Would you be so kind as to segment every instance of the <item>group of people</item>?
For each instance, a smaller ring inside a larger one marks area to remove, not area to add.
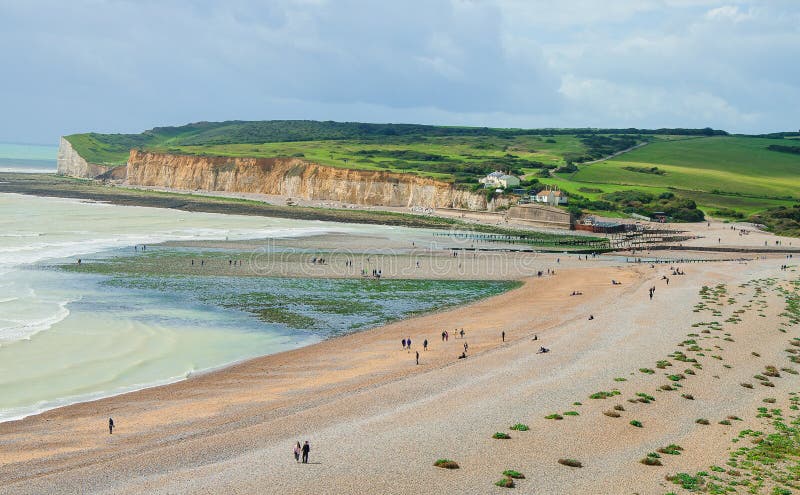
[[[372,278],[379,279],[382,277],[382,271],[379,269],[372,269],[371,276]],[[368,273],[366,269],[362,269],[361,271],[361,275],[362,277],[366,277]]]
[[[293,454],[296,462],[308,463],[308,458],[310,450],[310,445],[307,439],[301,447],[299,440],[293,448]]]

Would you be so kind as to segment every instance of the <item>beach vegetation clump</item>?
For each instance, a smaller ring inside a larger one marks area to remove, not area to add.
[[[567,411],[562,414],[565,416],[579,416],[579,413],[575,411]]]
[[[635,420],[631,420],[629,424],[635,427],[642,428],[643,426],[644,425],[640,422],[642,421]]]
[[[694,398],[692,394],[690,394],[686,393],[681,395],[682,397],[688,400],[694,400]]]
[[[501,432],[497,432],[492,435],[492,438],[497,439],[509,439],[512,437],[506,433]]]
[[[696,420],[695,423],[702,425],[708,425],[710,424],[709,420],[708,420],[704,418],[700,418]]]
[[[434,462],[434,466],[441,468],[448,469],[459,469],[460,467],[457,462],[453,461],[449,459],[439,459]]]
[[[648,456],[644,457],[640,462],[643,464],[650,466],[662,466],[662,465],[661,461],[657,458],[655,457],[651,457],[648,453]]]
[[[517,479],[525,479],[525,475],[515,470],[507,470],[502,473],[502,474],[510,478]]]
[[[704,484],[704,479],[700,476],[692,476],[686,473],[677,473],[676,475],[666,478],[675,484],[679,485],[683,488],[689,491],[697,491],[701,489]]]
[[[718,424],[723,425],[731,425],[731,424],[730,420],[725,419],[718,422],[720,423]]]
[[[545,419],[561,420],[564,418],[560,414],[555,413],[545,416]]]
[[[515,485],[513,479],[512,479],[508,477],[505,477],[493,483],[497,486],[505,488],[513,488]]]
[[[668,375],[668,379],[676,382],[682,380],[686,378],[685,375],[681,374],[671,374],[673,375]]]
[[[602,391],[594,393],[589,396],[590,399],[604,399],[618,395],[621,393],[617,390],[613,390],[611,391]]]
[[[604,411],[604,413],[603,414],[609,417],[617,418],[621,417],[621,414],[619,412],[615,411]]]
[[[666,384],[659,387],[659,389],[663,391],[671,391],[676,390],[674,387],[668,384]]]
[[[647,404],[651,402],[655,401],[655,398],[645,393],[636,393],[636,396],[639,398],[635,401]]]
[[[676,444],[672,444],[658,449],[656,451],[664,454],[675,455],[680,455],[680,453],[683,449],[682,447]]]
[[[520,431],[527,431],[530,429],[529,428],[526,424],[518,423],[510,427],[511,430]]]
[[[627,379],[623,377],[615,377],[614,380],[616,382],[623,382],[627,381]]]
[[[666,360],[660,360],[656,362],[656,367],[660,369],[664,369],[669,366],[672,366],[671,362],[670,362]]]
[[[613,409],[617,411],[625,411],[624,407],[620,404],[618,404],[614,406]]]
[[[560,458],[562,459],[558,459],[558,463],[566,466],[580,468],[582,467],[582,463],[579,461],[575,459],[569,458]]]
[[[764,398],[762,401],[766,403],[775,403],[776,401],[776,399],[775,398],[767,397],[768,398]]]
[[[652,369],[648,368],[639,368],[639,370],[641,373],[648,374],[653,374],[656,372]]]
[[[749,383],[743,383],[745,382],[739,384],[744,388],[753,389],[753,385]]]

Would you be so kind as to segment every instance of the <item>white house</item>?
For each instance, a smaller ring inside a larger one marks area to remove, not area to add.
[[[546,189],[538,192],[532,197],[533,201],[539,203],[543,203],[551,205],[566,205],[568,202],[568,198],[562,191],[553,189]]]
[[[517,186],[520,184],[520,180],[516,177],[512,175],[508,175],[498,171],[496,171],[489,174],[484,178],[479,179],[479,182],[483,184],[486,188],[497,187],[508,188]]]

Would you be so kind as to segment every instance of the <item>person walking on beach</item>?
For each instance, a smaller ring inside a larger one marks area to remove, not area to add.
[[[501,332],[502,342],[505,342],[505,331],[503,331]]]
[[[420,352],[416,351],[416,365],[419,365],[419,353]]]
[[[445,341],[446,337],[446,331],[443,330],[441,334],[442,341]]]
[[[462,340],[464,338],[464,334],[465,334],[463,327],[460,331],[460,336]]]
[[[401,340],[403,349],[404,351],[406,348],[406,340],[405,338]]]
[[[114,423],[113,418],[109,418],[108,422],[109,434],[113,434]]]
[[[304,444],[302,447],[302,463],[308,463],[308,457],[310,449],[309,441],[305,440]]]
[[[411,340],[409,336],[406,340],[407,348],[409,352],[411,348]]]
[[[300,457],[302,450],[301,444],[298,440],[293,450],[294,457],[297,463],[301,462],[300,461]]]
[[[423,343],[424,352],[425,351],[427,351],[428,341],[426,338]]]
[[[465,342],[464,345],[464,352],[466,353],[468,350],[468,343]]]

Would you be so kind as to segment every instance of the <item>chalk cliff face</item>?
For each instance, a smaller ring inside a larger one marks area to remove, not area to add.
[[[131,185],[154,186],[179,189],[282,195],[310,200],[327,200],[363,205],[408,207],[413,206],[462,208],[478,210],[493,209],[494,201],[488,205],[483,194],[457,189],[447,182],[405,174],[382,171],[354,170],[319,165],[295,158],[243,158],[182,155],[147,152],[132,150],[127,165],[126,182]]]
[[[59,149],[57,155],[57,174],[76,177],[93,178],[108,172],[113,168],[124,168],[122,167],[112,167],[89,163],[75,151],[70,143],[62,137],[60,140]]]

